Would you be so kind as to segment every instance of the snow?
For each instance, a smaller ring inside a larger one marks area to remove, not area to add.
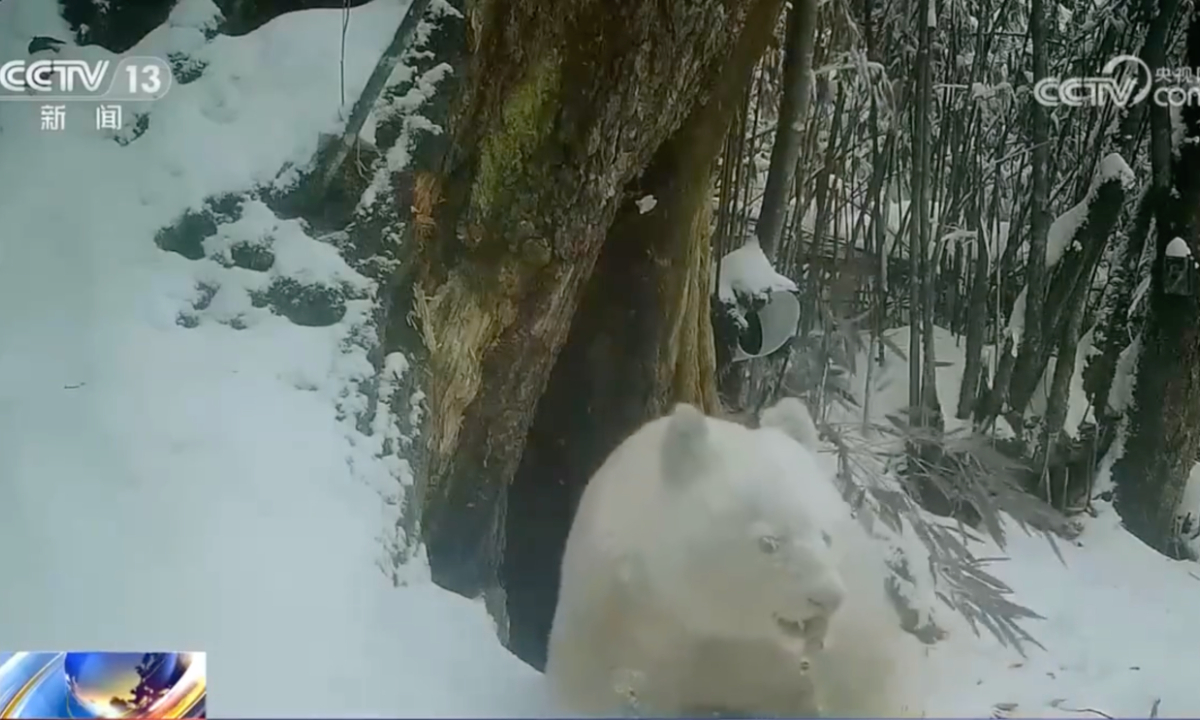
[[[1063,429],[1072,438],[1077,437],[1080,426],[1091,417],[1091,408],[1083,387],[1083,373],[1094,342],[1094,331],[1090,328],[1080,339],[1076,347],[1075,368],[1070,380],[1068,407]],[[1026,413],[1027,418],[1043,417],[1046,413],[1057,360],[1056,356],[1050,358],[1044,373],[1031,398]]]
[[[1135,313],[1140,310],[1143,303],[1147,297],[1151,281],[1151,277],[1147,276],[1141,279],[1135,288],[1127,315],[1127,319],[1132,319]]]
[[[1166,257],[1189,257],[1191,252],[1186,242],[1178,237],[1174,237],[1167,245],[1164,251]]]
[[[319,134],[335,132],[349,110],[340,103],[340,9],[290,13],[243,37],[205,39],[216,13],[211,0],[182,0],[166,22],[132,51],[138,54],[186,53],[204,72],[150,107],[146,132],[124,147],[87,127],[92,108],[71,109],[63,132],[39,132],[36,103],[0,103],[0,476],[0,649],[194,649],[208,652],[213,716],[535,717],[553,715],[540,675],[503,649],[483,605],[434,587],[420,551],[397,568],[396,551],[414,549],[397,527],[411,474],[393,409],[382,403],[366,435],[354,423],[367,401],[361,386],[376,378],[386,399],[412,369],[403,354],[388,354],[378,379],[368,357],[376,287],[341,258],[330,239],[252,199],[204,239],[202,260],[157,249],[155,234],[211,196],[290,182],[313,155]],[[1015,590],[1014,599],[1046,617],[1025,626],[1047,647],[1022,658],[938,605],[927,584],[904,592],[949,633],[909,669],[922,684],[926,716],[983,716],[1003,702],[1011,715],[1145,715],[1160,698],[1159,716],[1180,718],[1200,712],[1190,659],[1200,644],[1200,624],[1193,622],[1200,586],[1195,564],[1165,560],[1122,531],[1109,505],[1098,500],[1099,517],[1088,520],[1078,543],[1063,543],[1064,566],[1042,540],[1013,530],[1004,549],[981,541],[976,554],[1009,558],[990,570]],[[403,14],[404,0],[377,0],[350,12],[345,62],[346,98],[352,101]],[[257,295],[281,279],[346,290],[345,317],[322,327],[299,326],[255,303]],[[6,0],[0,4],[0,56],[21,58],[31,35],[70,36],[53,2]],[[795,288],[752,242],[721,260],[721,298]],[[907,404],[907,364],[891,351],[872,379],[872,417],[879,420]],[[956,402],[963,364],[960,338],[937,328],[937,392],[946,409]],[[245,245],[271,250],[276,262],[262,273],[231,265],[234,250]],[[1121,358],[1112,394],[1114,406],[1128,402],[1137,343]],[[450,68],[440,65],[414,81],[418,93],[398,100],[411,109]],[[59,56],[111,60],[101,48],[66,45]],[[438,131],[415,111],[406,121],[415,129]],[[386,159],[392,169],[409,162],[405,147]],[[1197,508],[1200,481],[1192,482],[1184,504]],[[888,331],[893,342],[906,348],[906,328]],[[1074,386],[1069,426],[1081,418]],[[949,413],[948,429],[966,427]]]
[[[1183,106],[1178,104],[1172,104],[1168,108],[1171,130],[1171,145],[1174,157],[1178,157],[1181,149],[1187,136],[1187,125],[1183,117]]]
[[[1066,564],[1060,561],[1043,538],[1027,535],[1010,522],[1004,549],[987,540],[972,544],[976,556],[1003,559],[986,569],[1015,590],[1012,599],[1040,613],[1045,619],[1022,624],[1047,649],[1027,648],[1027,658],[1001,646],[985,629],[977,636],[960,616],[939,606],[935,615],[948,637],[932,646],[912,680],[923,684],[926,703],[922,710],[927,717],[985,717],[992,714],[1014,717],[1085,717],[1105,714],[1114,717],[1146,717],[1157,701],[1159,717],[1195,717],[1200,707],[1188,661],[1200,640],[1200,624],[1191,621],[1200,595],[1200,568],[1195,563],[1168,560],[1125,532],[1109,502],[1093,499],[1099,516],[1085,519],[1083,532],[1076,541],[1057,541]],[[969,423],[952,417],[964,366],[963,349],[958,338],[943,328],[935,328],[935,349],[938,363],[937,390],[950,432],[967,428]],[[907,405],[907,361],[887,349],[883,367],[876,367],[872,379],[871,421],[880,422]],[[1193,474],[1183,506],[1200,510],[1200,464]],[[1068,425],[1086,413],[1086,398],[1072,387]],[[897,347],[907,348],[908,328],[887,330],[888,339]],[[859,357],[857,395],[863,400],[866,357]],[[1103,467],[1095,485],[1097,494],[1109,485]],[[1077,356],[1087,355],[1083,346]]]
[[[1115,179],[1127,189],[1131,188],[1136,181],[1136,177],[1130,167],[1118,153],[1111,153],[1104,158],[1097,169],[1088,193],[1083,200],[1055,219],[1048,231],[1046,257],[1046,267],[1051,268],[1056,265],[1071,245],[1077,242],[1076,235],[1087,218],[1089,208],[1095,199],[1100,186]]]
[[[1184,495],[1181,501],[1180,511],[1182,515],[1189,516],[1192,523],[1200,522],[1200,463],[1196,463],[1191,469]],[[1193,526],[1185,537],[1191,550],[1200,555],[1200,527]]]
[[[1123,412],[1133,401],[1134,386],[1136,381],[1136,368],[1141,350],[1141,335],[1133,339],[1130,343],[1119,355],[1108,402],[1110,409],[1116,412]]]
[[[1025,314],[1027,298],[1027,285],[1021,291],[1015,301],[1009,316],[1007,327],[1007,333],[1013,340],[1011,351],[1014,355],[1017,353],[1022,341],[1025,324]]]
[[[1126,534],[1108,503],[1100,503],[1100,516],[1090,521],[1077,542],[1059,542],[1065,563],[1060,563],[1041,538],[1029,537],[1013,527],[1005,552],[1010,560],[989,570],[1014,589],[1015,598],[1046,617],[1027,626],[1047,650],[1030,649],[1028,659],[1018,658],[985,635],[979,638],[952,637],[931,652],[931,670],[943,681],[936,686],[926,710],[931,717],[982,715],[998,704],[1016,704],[1006,715],[1014,717],[1088,717],[1087,707],[1114,717],[1147,717],[1157,700],[1159,717],[1188,717],[1200,710],[1194,675],[1183,669],[1200,639],[1200,629],[1192,620],[1194,606],[1200,599],[1200,585],[1193,563],[1170,561]],[[986,554],[990,548],[976,548],[977,553]]]
[[[839,193],[824,230],[824,235],[848,241],[861,219],[865,231],[855,239],[857,247],[864,248],[864,243],[869,240],[873,243],[871,208],[861,208],[854,202],[841,196],[849,196],[849,190],[844,188],[845,183],[838,178],[831,177],[830,189]],[[885,253],[890,254],[902,230],[906,232],[912,219],[908,217],[910,203],[907,199],[898,202],[892,201],[885,203]],[[808,207],[802,221],[802,229],[810,235],[814,233],[820,209],[813,204]],[[931,205],[931,226],[938,232],[937,222],[940,212],[940,205],[935,203]]]
[[[1127,190],[1137,181],[1133,171],[1118,153],[1112,153],[1103,158],[1097,169],[1088,193],[1083,200],[1056,218],[1048,229],[1047,236],[1045,264],[1047,270],[1055,267],[1070,247],[1079,247],[1076,235],[1087,219],[1090,206],[1095,201],[1099,186],[1116,178]],[[1007,335],[1013,339],[1013,353],[1017,352],[1022,340],[1024,328],[1027,288],[1022,288],[1010,313],[1007,325]]]
[[[452,69],[448,63],[439,63],[416,77],[416,69],[401,61],[394,68],[387,84],[392,85],[411,81],[412,85],[404,94],[380,99],[369,114],[358,136],[370,144],[375,144],[375,134],[380,116],[395,112],[400,117],[400,137],[387,152],[384,165],[376,173],[360,200],[358,210],[365,211],[372,207],[379,197],[388,190],[391,174],[407,167],[411,159],[411,148],[418,132],[440,133],[444,130],[417,111],[429,100],[438,84],[451,75]],[[419,49],[430,39],[438,17],[459,15],[457,11],[446,0],[433,0],[425,17],[417,25],[410,48],[403,57],[415,59],[419,55],[429,55],[429,51]]]
[[[1007,88],[992,86],[979,82],[973,82],[970,87],[971,95],[972,99],[990,99],[996,96],[1002,90],[1007,90]]]
[[[253,200],[203,244],[207,258],[193,261],[155,247],[155,233],[212,194],[246,190],[307,163],[322,132],[335,132],[346,108],[339,107],[340,9],[287,14],[246,37],[203,39],[215,7],[206,0],[186,0],[133,53],[185,52],[207,64],[199,80],[176,86],[151,107],[147,132],[124,148],[91,128],[91,106],[70,106],[63,132],[39,132],[37,103],[0,103],[0,392],[0,546],[0,568],[7,588],[0,595],[0,649],[199,649],[209,653],[210,713],[222,716],[473,716],[538,714],[539,675],[501,648],[483,606],[433,587],[418,555],[391,580],[390,551],[406,541],[396,530],[402,490],[412,479],[402,459],[383,452],[383,442],[397,440],[394,424],[369,437],[355,429],[354,417],[367,401],[358,386],[373,374],[367,351],[374,287],[298,221],[281,219]],[[342,321],[323,327],[301,327],[251,302],[252,294],[279,278],[344,287],[353,293]],[[402,16],[405,2],[379,0],[351,12],[345,62],[347,98],[355,97]],[[22,57],[31,34],[71,37],[53,2],[8,0],[0,4],[0,57]],[[275,265],[261,273],[223,264],[237,241],[270,247]],[[103,49],[67,46],[62,57],[111,58]],[[386,367],[392,378],[408,369],[403,356],[391,356]],[[217,290],[203,310],[201,283]],[[194,315],[195,328],[178,325],[180,315]]]
[[[1047,233],[1045,264],[1046,268],[1053,268],[1061,259],[1070,245],[1075,242],[1075,237],[1079,229],[1086,220],[1090,203],[1090,197],[1072,207],[1054,220]]]
[[[720,260],[718,297],[726,303],[733,304],[740,298],[757,298],[775,291],[794,291],[798,289],[794,281],[778,273],[767,258],[756,239],[748,239],[741,248],[731,252]]]
[[[1119,153],[1111,153],[1103,158],[1097,171],[1096,177],[1093,182],[1093,187],[1113,179],[1118,179],[1126,189],[1132,188],[1136,183],[1136,176],[1133,170]]]
[[[998,259],[1003,255],[1008,243],[1011,226],[1010,222],[1001,220],[997,220],[994,224],[987,238],[989,254],[990,264],[993,268]]]

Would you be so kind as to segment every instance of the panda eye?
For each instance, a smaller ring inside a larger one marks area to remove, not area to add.
[[[758,538],[758,543],[760,550],[766,554],[773,554],[779,550],[781,543],[778,538],[771,536],[762,536]]]

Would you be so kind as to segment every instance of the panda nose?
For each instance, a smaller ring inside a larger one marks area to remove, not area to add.
[[[811,605],[827,614],[831,614],[839,608],[844,598],[844,591],[840,582],[830,582],[815,589],[805,597]]]

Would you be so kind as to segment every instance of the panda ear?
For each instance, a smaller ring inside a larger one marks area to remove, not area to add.
[[[708,453],[709,427],[707,418],[698,408],[685,403],[681,403],[676,406],[668,420],[661,455],[662,470],[665,482],[669,485],[679,485],[684,484],[704,470]]]
[[[815,452],[820,448],[820,440],[816,426],[805,404],[797,398],[785,397],[763,412],[760,421],[760,427],[778,429],[808,449]]]

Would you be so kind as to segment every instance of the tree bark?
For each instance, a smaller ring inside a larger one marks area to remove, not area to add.
[[[1128,315],[1135,290],[1139,283],[1138,269],[1155,210],[1164,201],[1157,196],[1169,190],[1169,177],[1154,178],[1149,188],[1144,191],[1126,239],[1113,248],[1109,260],[1110,284],[1103,302],[1105,307],[1097,326],[1096,347],[1099,351],[1089,363],[1085,371],[1085,385],[1096,419],[1105,419],[1110,415],[1108,401],[1119,356],[1131,341],[1128,325]],[[1157,6],[1152,2],[1140,3],[1134,17],[1144,21],[1148,18],[1146,34],[1138,55],[1153,74],[1165,65],[1169,36],[1178,7],[1178,0],[1163,0]],[[1128,108],[1114,143],[1118,143],[1124,158],[1132,159],[1141,140],[1141,129],[1150,103],[1142,102]]]
[[[783,90],[764,194],[755,230],[764,254],[773,261],[786,213],[788,199],[791,194],[811,94],[812,68],[817,11],[817,0],[794,0],[789,14],[783,65],[782,82]]]
[[[1042,329],[1048,271],[1046,267],[1049,193],[1049,122],[1046,108],[1032,98],[1030,102],[1031,123],[1032,163],[1031,167],[1030,244],[1027,258],[1023,332],[1010,382],[1009,403],[1013,402],[1013,390],[1036,386],[1039,379],[1037,361],[1044,354]],[[1029,25],[1032,44],[1033,81],[1038,81],[1048,76],[1046,47],[1047,39],[1047,21],[1044,0],[1031,0]],[[1024,410],[1022,401],[1018,414]]]
[[[1097,176],[1087,198],[1086,216],[1067,243],[1067,248],[1053,269],[1045,296],[1044,309],[1038,319],[1041,335],[1047,341],[1058,340],[1075,306],[1086,303],[1091,285],[1091,280],[1119,218],[1126,197],[1124,179],[1119,177],[1105,178]],[[1022,372],[1014,371],[1009,393],[1009,408],[1015,414],[1022,416],[1045,372],[1053,349],[1048,342],[1032,346],[1023,343],[1016,365]]]
[[[916,74],[915,101],[912,106],[913,158],[912,165],[909,237],[910,237],[909,282],[910,369],[909,383],[911,422],[920,427],[942,424],[934,377],[933,317],[935,302],[933,276],[941,257],[930,257],[931,225],[931,125],[929,119],[933,111],[932,80],[934,13],[933,0],[921,0],[918,4],[918,46],[915,60]]]
[[[486,0],[471,8],[472,53],[453,129],[453,144],[439,175],[434,230],[422,245],[420,286],[413,306],[429,353],[429,468],[423,489],[423,532],[435,582],[470,597],[496,586],[505,543],[505,515],[509,484],[516,473],[543,394],[605,245],[629,254],[625,261],[602,265],[597,282],[607,273],[637,276],[665,254],[672,258],[671,270],[654,268],[641,282],[645,325],[626,317],[608,321],[635,344],[610,350],[639,360],[616,367],[613,404],[620,406],[644,388],[694,384],[694,394],[712,398],[711,383],[695,353],[679,351],[681,336],[700,345],[708,327],[707,299],[698,292],[708,271],[688,232],[677,229],[652,248],[646,235],[616,235],[614,219],[628,220],[639,191],[662,192],[664,199],[683,207],[683,182],[708,184],[708,177],[676,177],[672,172],[708,165],[681,163],[662,177],[646,174],[698,109],[726,103],[714,89],[743,52],[756,59],[762,45],[745,47],[760,24],[770,26],[778,14],[779,0],[728,0],[710,3],[670,0],[613,3],[600,0]],[[561,402],[569,416],[592,412],[584,392],[573,398],[565,393],[544,399],[545,408]],[[550,459],[541,467],[533,460],[529,472],[543,488],[565,481]],[[565,457],[572,483],[587,476],[592,458]],[[673,395],[664,392],[643,400],[646,414],[657,410]],[[605,285],[605,302],[621,303],[628,288]],[[641,220],[652,225],[669,212],[654,210]],[[592,313],[608,317],[606,303]]]
[[[991,197],[985,211],[983,194],[985,186],[982,166],[980,172],[980,197],[976,203],[974,223],[977,228],[976,254],[966,320],[967,324],[963,382],[960,388],[956,417],[964,420],[977,416],[990,394],[982,390],[985,369],[982,354],[988,323],[988,294],[991,287],[989,267],[992,254],[992,247],[996,247],[996,259],[999,260],[999,237],[1000,229],[999,214],[1001,169],[999,161],[1003,158],[1012,125],[1005,124],[993,151],[994,172]]]
[[[920,218],[928,219],[928,208],[924,200],[923,190],[928,152],[929,114],[932,108],[932,96],[924,92],[929,85],[931,53],[929,28],[927,18],[932,0],[919,0],[917,17],[918,29],[918,47],[915,61],[917,70],[915,94],[917,98],[911,111],[913,140],[912,191],[909,208],[908,318],[909,332],[909,422],[918,426],[924,425],[921,409],[924,396],[921,391],[922,376],[921,367],[921,316],[923,256],[927,251],[927,235],[922,232],[925,226]]]
[[[503,578],[507,593],[511,650],[538,669],[544,665],[547,640],[557,598],[561,556],[577,501],[588,479],[617,444],[646,421],[666,412],[675,402],[686,401],[717,413],[714,348],[708,316],[712,177],[715,163],[755,62],[765,46],[778,7],[763,2],[751,13],[744,34],[705,104],[697,108],[679,130],[659,150],[641,178],[634,182],[613,224],[538,409],[517,474],[510,490]],[[642,214],[633,200],[648,194],[658,200],[653,210]]]
[[[1068,318],[1060,334],[1057,350],[1056,362],[1047,401],[1047,407],[1037,449],[1034,454],[1034,470],[1040,474],[1045,500],[1053,505],[1053,494],[1049,485],[1048,465],[1054,464],[1055,451],[1066,420],[1070,403],[1070,385],[1076,365],[1077,351],[1084,311],[1083,300],[1071,304]],[[1064,493],[1060,499],[1064,504],[1066,497]]]
[[[1173,164],[1168,165],[1174,192],[1161,194],[1156,214],[1157,251],[1152,273],[1149,309],[1137,371],[1133,406],[1129,415],[1130,427],[1123,455],[1114,466],[1115,506],[1129,531],[1160,552],[1176,558],[1185,554],[1176,529],[1176,513],[1200,444],[1200,305],[1194,292],[1186,297],[1164,293],[1163,262],[1165,248],[1174,237],[1184,239],[1190,250],[1194,273],[1196,258],[1200,257],[1200,108],[1190,104],[1182,110],[1187,132]],[[1149,109],[1151,124],[1151,145],[1156,177],[1160,177],[1171,160],[1171,129],[1167,109],[1153,104]],[[1200,64],[1200,12],[1193,8],[1187,39],[1187,65]]]
[[[1101,301],[1101,307],[1094,337],[1094,346],[1098,352],[1088,360],[1084,370],[1084,388],[1096,419],[1107,423],[1121,414],[1110,412],[1109,399],[1120,355],[1129,345],[1137,333],[1130,328],[1130,315],[1136,289],[1140,282],[1141,260],[1153,221],[1156,191],[1149,185],[1143,192],[1134,215],[1132,226],[1124,237],[1118,238],[1119,246],[1113,249],[1109,257],[1109,281]]]

